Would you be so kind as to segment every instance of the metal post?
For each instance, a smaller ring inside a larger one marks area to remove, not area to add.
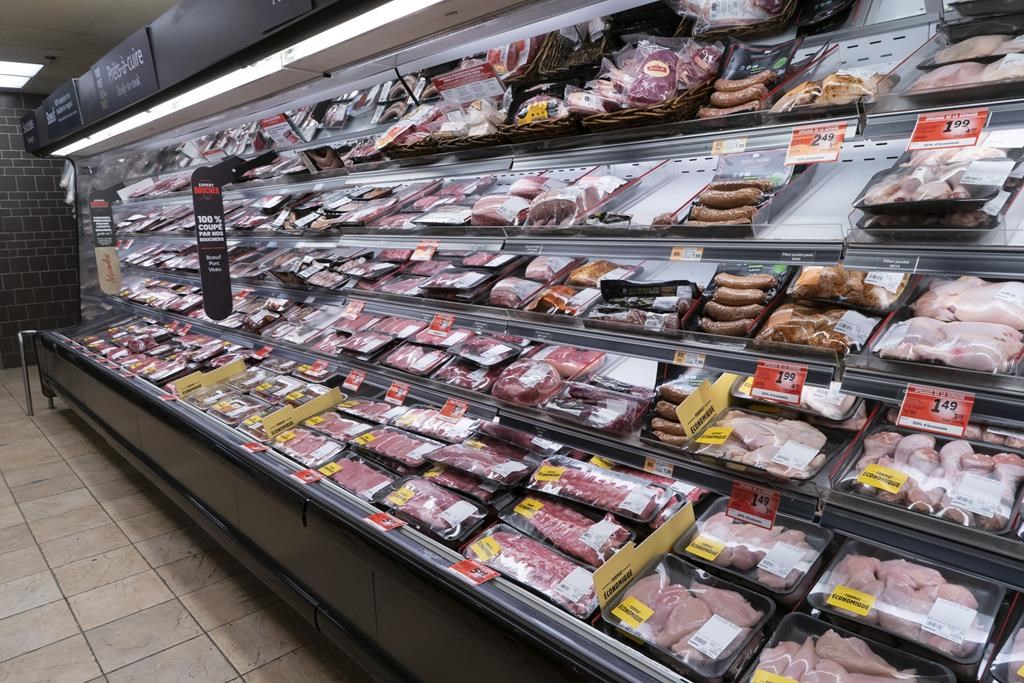
[[[24,342],[24,335],[28,334],[35,335],[37,330],[23,330],[18,333],[19,354],[22,370],[25,399],[26,414],[31,417],[34,413],[29,373]],[[52,406],[52,398],[51,400],[51,408]]]

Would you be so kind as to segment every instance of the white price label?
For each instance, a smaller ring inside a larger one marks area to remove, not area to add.
[[[667,477],[673,477],[673,466],[669,463],[660,461],[649,456],[645,458],[643,469],[647,472],[656,474]]]
[[[903,282],[904,276],[903,272],[883,271],[869,271],[864,278],[864,283],[870,285],[876,285],[881,287],[894,294],[898,292]]]
[[[1014,160],[976,160],[970,163],[960,179],[961,185],[968,185],[992,187],[1001,187],[1012,171],[1015,165]]]
[[[576,567],[554,588],[555,592],[561,595],[571,602],[576,603],[594,589],[594,585],[593,578],[590,572],[581,567]]]
[[[501,477],[507,477],[511,475],[522,471],[526,469],[526,466],[522,463],[510,460],[511,461],[502,462],[495,465],[491,468],[491,473],[496,476]]]
[[[603,519],[587,529],[580,537],[581,542],[599,553],[602,547],[609,539],[620,527],[616,522],[607,519]]]
[[[817,449],[808,446],[794,441],[786,441],[779,449],[770,462],[782,465],[789,468],[801,470],[806,469],[808,465],[819,452]]]
[[[970,473],[964,473],[953,494],[951,502],[952,507],[965,509],[984,517],[992,517],[996,512],[1002,497],[1003,487],[1000,481]]]
[[[938,597],[928,614],[922,630],[958,644],[962,644],[977,614],[977,610]]]
[[[477,512],[477,508],[472,504],[466,501],[459,501],[440,513],[441,518],[454,527],[458,527],[465,519]]]
[[[709,658],[716,660],[741,632],[741,628],[716,614],[709,619],[688,639],[687,643]]]
[[[793,569],[798,567],[804,558],[805,550],[781,542],[775,544],[758,564],[758,568],[775,575],[783,579],[787,578]]]
[[[619,507],[624,510],[640,515],[650,502],[653,496],[652,490],[644,487],[637,487],[630,492],[624,500],[620,503]]]
[[[879,319],[866,316],[854,310],[848,310],[843,315],[836,323],[834,327],[835,331],[844,335],[849,338],[852,344],[859,347],[864,345]]]
[[[1015,306],[1024,307],[1024,283],[1018,282],[1005,282],[994,295],[997,300],[1005,301]]]

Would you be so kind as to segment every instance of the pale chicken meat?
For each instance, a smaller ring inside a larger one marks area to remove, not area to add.
[[[986,57],[996,54],[1002,44],[1012,37],[1007,35],[982,35],[972,37],[949,46],[938,52],[934,58],[934,64],[944,64]]]
[[[872,681],[917,681],[913,671],[900,671],[874,652],[864,641],[856,637],[844,637],[831,629],[817,637],[807,636],[802,643],[786,640],[763,650],[756,664],[756,669],[788,678],[801,683],[868,683]]]
[[[1024,65],[1016,55],[1010,55],[1001,59],[986,66],[980,76],[980,81],[993,82],[1008,80],[1019,80],[1024,79]]]
[[[819,430],[800,420],[780,419],[768,416],[760,416],[736,410],[729,410],[714,426],[732,431],[723,444],[708,444],[696,443],[698,453],[763,469],[779,477],[801,479],[810,478],[825,463],[826,455],[822,450],[828,441],[826,435]],[[809,458],[805,464],[786,457],[777,457],[781,448],[791,443],[804,448]]]
[[[919,77],[915,83],[909,88],[908,92],[912,93],[962,87],[979,82],[986,67],[982,64],[975,62],[964,62],[960,63],[944,65]]]
[[[1024,330],[1024,282],[1011,281],[1003,282],[989,282],[975,276],[965,276],[955,280],[935,280],[928,290],[912,304],[914,314],[945,322],[958,321],[1002,324],[1018,330]]]
[[[1009,373],[1013,371],[1024,350],[1024,336],[1016,329],[1005,324],[982,322],[945,322],[928,317],[917,316],[897,324],[887,330],[874,348],[879,357],[898,360],[931,362],[964,369],[992,373]]]

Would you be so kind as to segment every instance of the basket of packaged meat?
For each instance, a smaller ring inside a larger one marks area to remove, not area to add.
[[[921,650],[929,658],[977,667],[996,626],[996,617],[1005,594],[1003,587],[912,557],[857,541],[848,541],[840,550],[807,597],[811,607],[839,618],[843,621],[894,635]]]
[[[476,430],[481,422],[477,418],[466,416],[455,418],[448,418],[437,409],[422,407],[411,407],[391,421],[391,425],[448,443],[459,443],[470,437]]]
[[[392,427],[379,427],[353,438],[350,442],[357,451],[400,472],[408,472],[419,468],[427,462],[426,455],[432,451],[441,448],[444,444]]]
[[[871,350],[882,359],[928,363],[981,372],[1011,375],[1016,373],[1024,350],[1024,283],[1016,281],[987,281],[971,275],[955,279],[934,278],[927,284],[927,288],[908,308],[913,317],[894,321],[879,337]]]
[[[714,683],[733,680],[763,640],[765,627],[775,610],[775,604],[766,597],[709,574],[672,555],[658,557],[602,609],[602,619],[619,633],[643,643],[644,650],[659,660],[685,674],[687,680]],[[668,611],[663,605],[672,605]]]
[[[272,443],[274,448],[294,460],[309,468],[316,468],[325,464],[344,450],[344,446],[324,436],[303,428],[294,428],[274,437]]]
[[[374,501],[423,532],[443,542],[455,545],[465,542],[486,521],[487,511],[484,506],[421,477],[410,476],[398,479],[374,494]]]
[[[783,616],[776,629],[756,659],[742,676],[736,679],[740,683],[756,683],[769,680],[856,681],[935,683],[954,683],[956,679],[952,671],[943,665],[926,658],[907,653],[904,649],[883,644],[802,613],[791,613]]]
[[[599,567],[627,543],[635,539],[636,534],[621,523],[610,513],[602,513],[554,498],[536,494],[528,494],[519,497],[498,514],[502,521],[532,538],[548,543],[560,551],[593,568]]]
[[[513,581],[531,590],[580,619],[585,619],[596,611],[598,604],[591,571],[566,555],[505,524],[496,524],[473,539],[464,552],[465,556],[487,565]]]
[[[886,314],[895,309],[910,291],[911,274],[889,271],[871,271],[848,269],[840,265],[834,267],[804,266],[787,290],[790,296],[803,300],[839,304],[878,314]]]
[[[540,406],[541,410],[556,418],[562,418],[597,431],[620,435],[631,435],[638,431],[650,401],[628,394],[578,382],[566,382],[558,394],[548,400]]]
[[[712,573],[724,573],[729,579],[754,590],[767,593],[782,605],[793,607],[801,600],[816,578],[825,551],[834,536],[830,530],[786,515],[777,515],[773,528],[767,529],[731,518],[727,515],[728,499],[719,497],[702,515],[695,525],[676,541],[673,551],[693,563],[704,566]]]
[[[688,280],[642,281],[605,279],[600,282],[602,301],[589,309],[584,318],[584,325],[599,328],[605,326],[615,327],[620,326],[641,327],[646,332],[674,332],[682,329],[685,320],[699,299],[699,288]]]
[[[814,427],[803,420],[776,416],[752,410],[729,408],[683,446],[685,452],[704,461],[761,473],[775,479],[803,481],[813,478],[831,458],[844,450],[850,440],[849,434],[825,428]]]
[[[806,346],[832,351],[841,356],[865,350],[882,318],[864,314],[856,310],[823,304],[792,302],[787,301],[772,312],[754,338],[757,345],[769,347],[777,344]]]
[[[962,439],[953,439],[919,432],[892,425],[876,424],[865,435],[848,459],[846,466],[834,477],[833,486],[837,491],[875,499],[885,503],[949,521],[954,524],[998,534],[1006,533],[1016,517],[1024,474],[1024,456],[997,445]]]
[[[687,326],[695,330],[711,334],[738,337],[750,336],[779,297],[793,269],[785,266],[767,266],[760,264],[748,264],[722,267],[705,289],[699,303],[687,320]]]
[[[539,492],[585,504],[637,522],[648,523],[657,515],[666,496],[667,488],[622,472],[609,470],[590,463],[563,456],[552,456],[545,459],[533,473],[527,485],[531,489]]]
[[[756,399],[751,396],[753,381],[751,376],[738,376],[730,390],[730,395],[741,401],[741,405],[749,405],[757,410],[769,410],[774,414],[798,413],[806,416],[807,421],[817,425],[850,431],[860,431],[868,422],[867,408],[864,399],[838,391],[838,383],[827,388],[810,386],[805,384],[801,392],[799,405],[787,404],[783,405],[762,397]]]
[[[1020,672],[1024,667],[1024,617],[1019,618],[995,656],[989,668],[989,672],[993,679],[999,683],[1016,683],[1023,677]]]
[[[373,425],[349,418],[333,411],[329,411],[313,416],[303,421],[303,426],[341,441],[348,441],[361,434],[373,429]]]
[[[368,501],[372,501],[374,496],[381,490],[396,481],[399,477],[383,468],[374,464],[367,460],[358,456],[349,454],[334,461],[335,466],[332,473],[328,477],[330,481],[347,491]]]
[[[510,486],[518,483],[532,472],[534,466],[520,458],[511,457],[501,453],[476,440],[469,440],[469,442],[454,444],[430,452],[426,457],[433,462],[470,474],[480,479],[490,481],[502,486]]]
[[[226,424],[233,426],[254,415],[263,414],[270,405],[252,396],[233,394],[226,397],[210,406],[207,412]]]

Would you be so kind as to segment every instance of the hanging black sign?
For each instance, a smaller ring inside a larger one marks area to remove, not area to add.
[[[68,81],[57,88],[44,100],[40,108],[46,132],[46,140],[54,141],[70,133],[83,124],[77,96],[75,81]]]
[[[20,123],[24,146],[25,151],[31,152],[35,151],[41,147],[38,128],[35,116],[35,112],[33,110],[21,118]]]
[[[232,298],[228,255],[225,230],[222,191],[225,174],[216,167],[201,167],[194,171],[191,178],[191,185],[204,310],[212,320],[222,320],[232,312]]]
[[[90,196],[89,211],[93,234],[94,249],[96,261],[98,282],[102,291],[108,294],[117,294],[121,287],[121,275],[119,257],[116,246],[115,226],[113,221],[111,204],[117,197],[117,190],[123,188],[123,184],[119,183],[104,190],[95,192]]]
[[[158,83],[147,30],[144,26],[98,61],[78,81],[78,94],[84,122],[90,123],[132,104],[158,90]]]
[[[115,247],[115,240],[111,204],[107,199],[94,196],[90,201],[90,214],[93,231],[93,239],[95,247]]]
[[[312,0],[263,0],[263,7],[258,9],[254,8],[256,14],[262,26],[264,31],[271,29],[314,9]]]

